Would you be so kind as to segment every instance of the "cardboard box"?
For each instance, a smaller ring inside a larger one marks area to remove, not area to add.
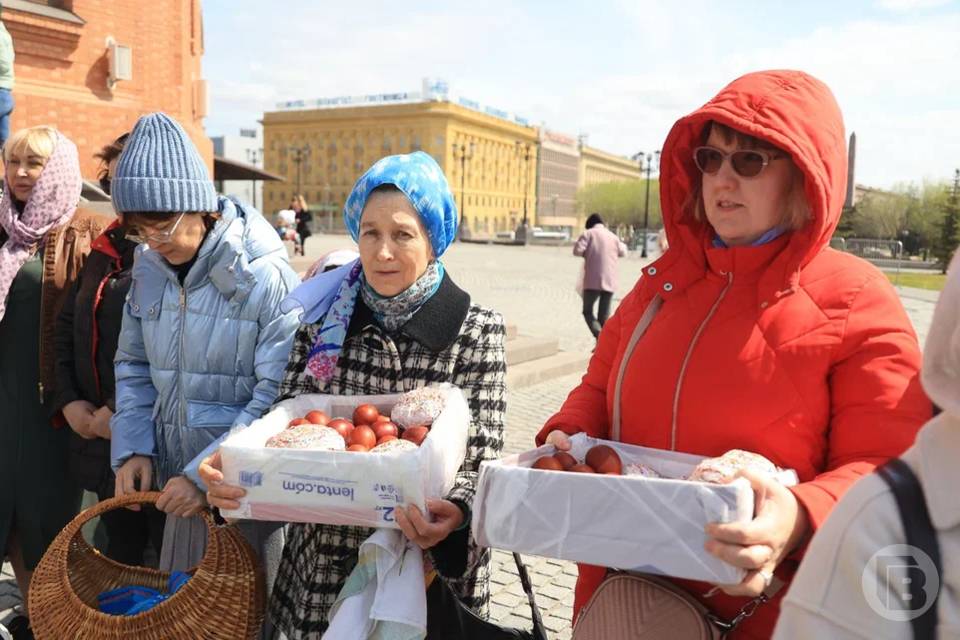
[[[222,510],[223,517],[274,521],[303,522],[397,528],[393,513],[398,506],[416,505],[425,511],[426,498],[441,498],[449,492],[465,456],[470,414],[461,390],[445,384],[447,395],[444,410],[434,423],[427,437],[417,450],[386,453],[360,453],[341,451],[319,451],[263,447],[266,440],[286,428],[293,418],[301,417],[311,410],[322,410],[332,417],[351,417],[354,409],[361,404],[373,404],[382,412],[389,412],[401,394],[367,396],[336,396],[309,394],[281,402],[263,418],[231,434],[220,447],[225,482],[243,487],[247,492],[238,510]]]
[[[753,517],[754,496],[748,480],[740,478],[726,485],[638,476],[595,475],[527,468],[541,456],[555,453],[553,445],[546,446],[496,461],[482,463],[473,510],[472,531],[479,545],[626,570],[729,584],[741,582],[746,572],[714,557],[704,550],[706,523],[746,521]],[[665,477],[687,476],[703,457],[600,440],[579,434],[571,438],[572,454],[582,461],[590,447],[604,443],[616,449],[624,465],[642,462]],[[788,484],[796,480],[791,470],[780,479]]]

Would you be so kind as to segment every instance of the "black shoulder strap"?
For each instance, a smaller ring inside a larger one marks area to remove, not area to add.
[[[907,544],[919,549],[928,555],[934,564],[938,575],[942,575],[942,565],[939,546],[935,530],[930,517],[921,484],[911,468],[901,458],[894,458],[876,471],[890,487],[896,500],[905,532]],[[923,614],[911,620],[915,640],[932,640],[936,637],[938,588],[934,601]],[[909,585],[911,601],[921,603],[926,601],[926,595],[923,591],[924,582],[912,580]]]
[[[531,611],[532,627],[532,636],[534,640],[547,640],[546,634],[546,630],[543,623],[540,611],[535,601],[532,584],[525,565],[522,560],[520,554],[513,552],[513,555],[523,589],[527,597]]]

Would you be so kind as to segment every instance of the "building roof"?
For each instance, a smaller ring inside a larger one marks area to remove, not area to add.
[[[617,165],[626,170],[636,172],[639,178],[640,170],[637,161],[630,158],[618,155],[585,145],[581,145],[581,156],[588,156],[607,163]]]
[[[214,180],[218,181],[225,180],[248,180],[271,181],[285,181],[284,177],[265,171],[253,165],[225,158],[216,154],[214,157]]]
[[[321,121],[329,121],[366,119],[377,122],[390,118],[451,117],[474,124],[509,133],[525,141],[534,142],[538,133],[535,127],[499,117],[448,101],[424,101],[369,105],[354,105],[331,108],[307,108],[291,110],[266,111],[261,121],[265,128],[274,125],[299,125]]]

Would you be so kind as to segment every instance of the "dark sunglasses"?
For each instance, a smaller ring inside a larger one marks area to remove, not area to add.
[[[761,150],[739,150],[728,153],[714,147],[702,146],[694,149],[693,158],[696,165],[703,174],[715,175],[720,169],[724,161],[729,158],[733,169],[738,176],[746,178],[756,177],[773,160],[786,157],[786,154],[776,154]]]

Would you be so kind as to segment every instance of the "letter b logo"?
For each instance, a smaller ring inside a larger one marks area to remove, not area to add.
[[[865,599],[874,611],[888,620],[905,622],[915,619],[927,611],[935,600],[940,587],[940,577],[932,561],[924,551],[910,545],[890,545],[877,552],[869,559],[862,573],[862,588]]]
[[[926,578],[923,570],[912,555],[898,556],[885,556],[881,555],[876,558],[879,579],[877,583],[877,596],[889,608],[899,608],[902,603],[908,611],[925,610],[925,605],[928,599],[924,588],[926,584]],[[916,600],[910,591],[915,590],[919,586]]]

